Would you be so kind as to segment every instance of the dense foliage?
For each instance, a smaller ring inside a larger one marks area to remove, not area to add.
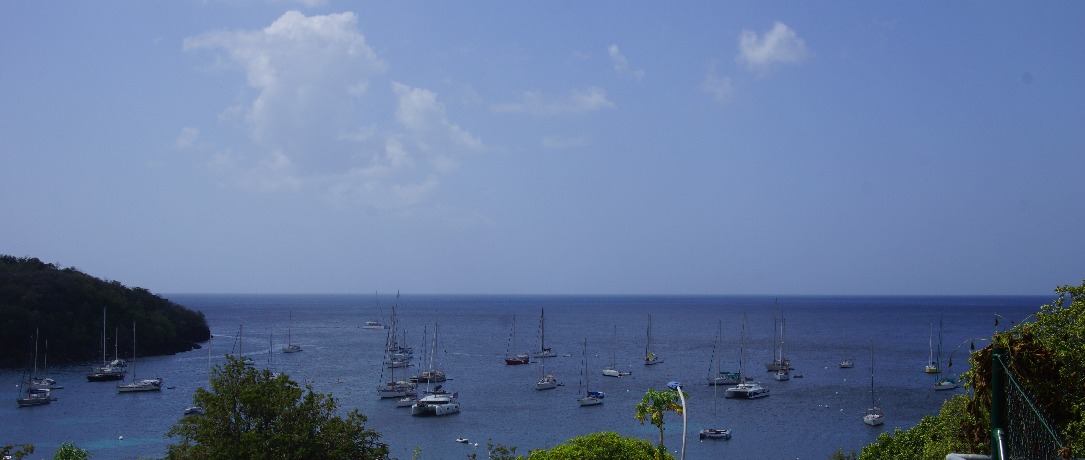
[[[27,365],[35,331],[39,331],[41,352],[47,340],[49,363],[101,360],[103,308],[107,311],[107,338],[110,358],[116,348],[123,358],[131,354],[133,321],[137,324],[139,355],[171,354],[198,348],[197,343],[210,339],[210,332],[203,314],[188,309],[141,288],[128,288],[116,281],[107,282],[85,274],[73,268],[60,268],[33,258],[22,258],[0,255],[0,336],[6,337],[10,346],[0,347],[0,365]]]
[[[875,442],[863,447],[859,459],[893,459],[938,460],[945,459],[947,453],[957,452],[962,453],[970,450],[961,439],[963,430],[962,423],[968,416],[966,408],[970,398],[962,393],[945,402],[937,415],[923,417],[917,425],[907,430],[896,429],[891,433],[886,432],[879,435]]]
[[[660,452],[648,441],[639,438],[625,437],[613,432],[600,432],[574,438],[564,443],[547,450],[537,450],[530,453],[528,460],[651,460],[658,459],[657,455],[662,455],[662,460],[674,460],[673,456],[665,452]]]
[[[87,460],[92,457],[87,450],[79,448],[74,443],[66,442],[60,445],[54,455],[53,460]]]
[[[987,345],[970,356],[970,370],[961,376],[970,392],[966,395],[959,395],[946,403],[938,415],[925,417],[914,428],[881,434],[875,443],[863,448],[859,459],[943,459],[947,453],[986,453],[990,451],[990,425],[992,354],[995,349],[1001,350],[1010,372],[1061,438],[1065,448],[1059,454],[1067,458],[1085,451],[1085,387],[1080,383],[1085,381],[1085,282],[1079,286],[1063,286],[1056,289],[1057,299],[1051,304],[1042,306],[1032,321],[1024,321],[994,334]]]
[[[200,388],[195,391],[194,403],[204,410],[203,414],[186,416],[171,428],[168,435],[180,439],[179,443],[168,446],[167,459],[384,459],[388,457],[388,446],[379,442],[380,434],[365,427],[366,418],[356,410],[350,411],[344,419],[337,416],[338,403],[333,397],[312,391],[312,387],[307,385],[304,390],[284,374],[274,375],[268,370],[255,370],[231,356],[226,363],[211,370],[210,391]]]

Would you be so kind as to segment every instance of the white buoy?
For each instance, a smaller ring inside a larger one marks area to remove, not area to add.
[[[122,435],[117,439],[122,440],[124,439],[124,436]]]

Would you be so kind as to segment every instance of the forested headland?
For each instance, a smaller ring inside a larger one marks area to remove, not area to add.
[[[140,287],[130,288],[117,281],[107,281],[91,276],[71,267],[63,268],[32,258],[0,255],[0,337],[5,337],[5,345],[0,348],[0,366],[26,366],[36,330],[39,335],[39,353],[45,353],[45,342],[48,341],[48,359],[50,363],[65,363],[100,360],[102,352],[103,310],[106,311],[106,343],[110,360],[116,348],[122,358],[129,358],[132,352],[132,330],[134,321],[137,329],[138,352],[140,356],[172,354],[197,348],[211,336],[203,313],[190,310]]]

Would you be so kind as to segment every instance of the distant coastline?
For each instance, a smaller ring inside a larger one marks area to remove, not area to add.
[[[143,333],[139,338],[139,352],[141,356],[172,354],[192,350],[211,337],[203,312],[194,311],[142,288],[129,288],[117,281],[107,281],[85,274],[72,267],[64,268],[32,258],[0,255],[0,331],[7,339],[8,346],[0,348],[0,367],[27,367],[36,333],[42,352],[47,340],[49,362],[58,364],[101,360],[104,328],[106,346],[111,357],[114,351],[122,357],[129,357],[132,343],[132,326],[135,322]]]

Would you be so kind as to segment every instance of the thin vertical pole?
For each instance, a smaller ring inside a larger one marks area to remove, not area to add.
[[[1002,350],[996,348],[992,350],[991,361],[992,372],[991,379],[991,406],[990,410],[991,446],[991,455],[993,460],[1002,460],[1002,455],[1000,439],[1000,432],[1004,427],[1004,421],[1003,414],[1005,403],[1005,388],[1003,383],[1005,370],[1002,363]]]

